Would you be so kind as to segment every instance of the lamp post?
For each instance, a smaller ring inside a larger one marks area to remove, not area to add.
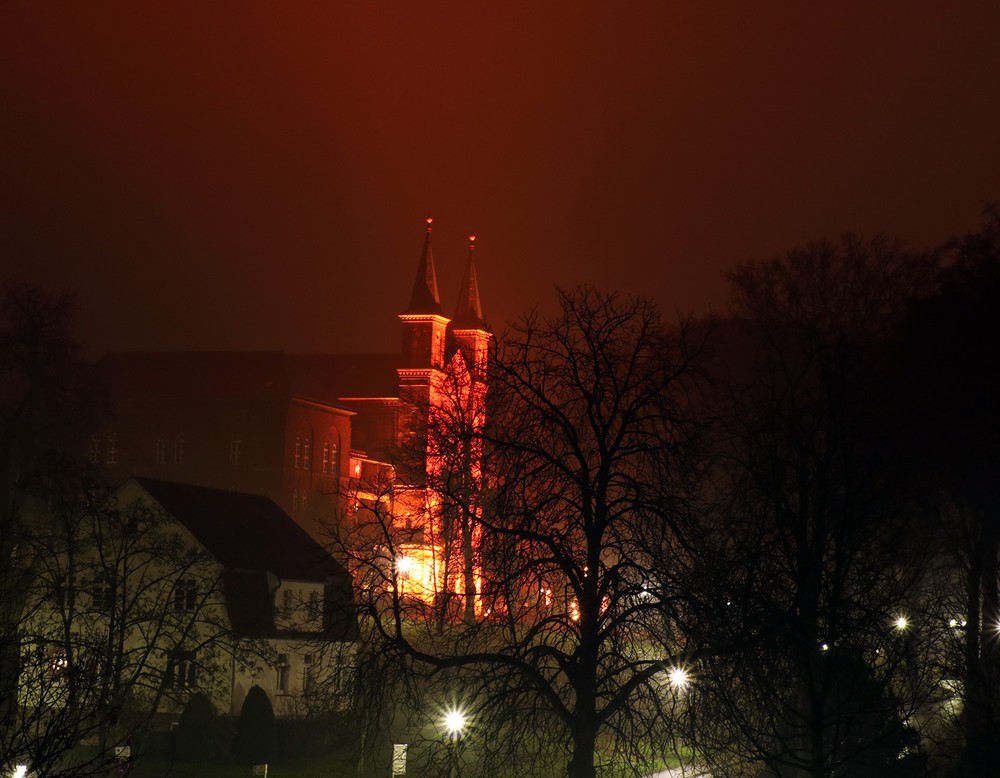
[[[451,767],[449,772],[456,778],[460,778],[460,756],[459,745],[467,722],[464,712],[458,708],[453,708],[445,712],[443,723],[449,739],[449,749],[451,757]]]

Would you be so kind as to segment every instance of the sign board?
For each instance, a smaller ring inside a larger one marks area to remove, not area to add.
[[[266,778],[267,774],[268,766],[265,762],[264,764],[260,764],[252,766],[252,774],[255,776],[263,776]]]
[[[393,744],[392,776],[403,775],[406,773],[406,758],[407,744]]]
[[[128,759],[130,756],[130,745],[115,747],[114,751],[115,757],[120,758]]]

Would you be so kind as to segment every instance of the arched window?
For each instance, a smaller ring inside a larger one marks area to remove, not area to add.
[[[330,452],[330,447],[329,443],[324,443],[323,449],[321,466],[321,470],[323,474],[327,474],[329,472]]]
[[[301,463],[302,445],[301,440],[298,436],[295,441],[293,466],[296,470],[301,467]]]
[[[307,470],[311,470],[311,440],[306,437],[303,447],[303,468]]]

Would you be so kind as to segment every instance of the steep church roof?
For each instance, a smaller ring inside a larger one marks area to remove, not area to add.
[[[442,315],[441,307],[432,248],[431,243],[432,220],[429,216],[426,221],[427,225],[425,239],[412,292],[409,306],[403,315]]]
[[[451,323],[452,329],[487,329],[483,317],[474,258],[475,235],[469,235],[469,254],[454,317]]]

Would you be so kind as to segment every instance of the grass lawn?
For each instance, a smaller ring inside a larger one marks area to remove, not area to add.
[[[128,778],[254,778],[251,767],[246,765],[224,764],[202,764],[145,760],[127,773]],[[352,767],[341,764],[328,757],[324,759],[308,760],[298,760],[268,765],[268,778],[353,778],[355,773]]]

